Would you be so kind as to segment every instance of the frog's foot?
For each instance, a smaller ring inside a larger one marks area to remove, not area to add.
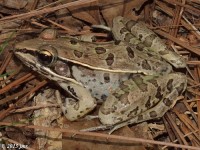
[[[55,93],[57,101],[57,102],[60,106],[62,110],[62,111],[67,119],[71,121],[77,120],[78,119],[85,115],[89,112],[94,109],[96,105],[96,101],[91,97],[90,99],[77,100],[73,98],[66,98],[64,103],[63,104],[62,99],[60,95],[59,91],[56,91]],[[86,102],[87,100],[87,104]]]

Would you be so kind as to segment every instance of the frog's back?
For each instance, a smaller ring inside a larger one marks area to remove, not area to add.
[[[16,49],[26,49],[34,51],[38,51],[43,45],[50,45],[55,48],[57,52],[58,58],[64,60],[78,64],[92,69],[114,72],[139,73],[151,74],[167,72],[171,72],[171,66],[164,61],[160,60],[158,56],[141,52],[138,50],[122,42],[117,45],[113,42],[114,43],[97,43],[85,42],[77,40],[70,38],[58,38],[54,40],[45,40],[38,38],[29,40],[16,44]]]

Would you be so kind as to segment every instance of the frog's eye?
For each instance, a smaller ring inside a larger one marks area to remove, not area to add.
[[[36,55],[39,62],[45,66],[50,66],[54,64],[57,60],[57,50],[53,47],[49,45],[44,45],[40,47],[38,51],[36,51]]]

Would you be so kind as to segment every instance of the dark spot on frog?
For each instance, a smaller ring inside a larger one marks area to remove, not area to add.
[[[143,115],[139,115],[137,119],[137,121],[142,121],[143,119]]]
[[[158,87],[158,84],[156,79],[152,79],[152,80],[147,81],[151,83],[156,87]]]
[[[132,121],[128,121],[127,124],[133,124],[133,122]]]
[[[134,58],[135,54],[134,56],[134,50],[133,52],[132,48],[128,47],[126,49],[129,57],[132,58]]]
[[[167,83],[167,88],[170,92],[173,88],[173,84],[172,86],[173,80],[174,79],[170,79]]]
[[[116,108],[117,110],[116,106],[114,106],[110,108],[105,108],[105,103],[103,103],[101,108],[100,109],[101,112],[105,115],[107,115],[111,113],[115,112]]]
[[[88,107],[84,110],[89,110],[92,109]]]
[[[108,66],[111,66],[113,64],[114,60],[114,55],[111,53],[109,53],[106,59],[106,62]]]
[[[118,121],[116,122],[122,122],[123,120],[123,119],[118,117],[116,120]]]
[[[66,109],[65,110],[64,114],[67,114],[68,113]]]
[[[147,52],[147,54],[149,57],[153,57],[154,55],[151,53]]]
[[[123,115],[126,111],[127,110],[121,110],[120,113],[121,114]]]
[[[152,44],[154,39],[158,36],[154,35],[156,34],[152,34],[146,37],[145,38],[143,43],[148,47],[151,47]]]
[[[130,101],[128,99],[128,93],[124,93],[126,94],[122,94],[119,99],[120,102],[124,105],[129,105],[130,103]]]
[[[140,84],[138,85],[139,89],[143,92],[145,92],[149,89],[147,89],[147,84],[145,83]]]
[[[121,23],[123,23],[123,20],[121,19],[118,21]]]
[[[80,111],[80,114],[84,112],[82,111]]]
[[[151,118],[156,118],[157,116],[157,115],[156,111],[151,111],[149,114]]]
[[[142,76],[138,74],[134,74],[129,78],[131,79],[138,85],[145,83],[143,81],[143,80]]]
[[[161,87],[160,86],[157,88],[157,92],[155,96],[157,99],[162,99],[163,97],[163,95],[161,93]]]
[[[130,42],[130,41],[133,37],[134,36],[130,33],[126,33],[124,41],[129,42]]]
[[[138,66],[140,66],[140,63],[137,63]]]
[[[96,79],[91,80],[94,82],[96,82]]]
[[[73,88],[72,88],[69,86],[67,86],[68,91],[73,95],[77,97],[76,93]]]
[[[78,40],[76,39],[71,39],[70,42],[72,45],[76,45],[78,42]]]
[[[115,45],[119,45],[121,41],[122,40],[115,40],[114,43]]]
[[[130,113],[126,116],[129,117],[133,117],[137,115],[138,114],[139,106],[136,107],[136,108],[129,112]]]
[[[110,81],[110,74],[109,73],[105,73],[103,74],[104,80],[105,83],[109,83]]]
[[[140,38],[137,38],[141,41],[142,41],[143,35],[141,34],[140,33],[138,37]]]
[[[90,92],[92,92],[92,89],[89,89]]]
[[[96,47],[95,50],[97,54],[101,54],[106,53],[106,49],[102,47]]]
[[[171,106],[172,104],[172,100],[171,102],[169,98],[165,98],[164,97],[163,102],[166,106]]]
[[[151,70],[151,66],[149,65],[147,60],[143,60],[142,63],[142,67],[147,70]]]
[[[185,88],[185,83],[181,83],[180,86],[179,85],[176,89],[179,95],[181,95]]]
[[[101,94],[101,98],[104,102],[107,98],[107,97],[104,93],[102,96]]]
[[[124,84],[124,82],[122,82],[119,87],[121,89],[124,91],[126,91],[130,89],[128,85]]]
[[[145,106],[148,110],[151,106],[151,97],[150,95],[145,105]]]
[[[133,20],[129,20],[131,21],[128,21],[125,25],[128,30],[131,31],[131,29],[137,22]]]
[[[74,49],[74,54],[76,57],[81,58],[83,56],[83,52],[82,52],[75,50]]]
[[[143,51],[145,47],[146,46],[142,43],[138,43],[136,46],[137,49],[141,51]]]
[[[120,33],[123,34],[125,32],[127,32],[127,28],[124,27],[120,29]]]
[[[153,100],[152,106],[154,106],[159,102],[154,101]]]

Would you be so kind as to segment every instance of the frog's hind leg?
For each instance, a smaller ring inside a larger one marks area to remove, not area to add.
[[[174,87],[170,93],[158,103],[153,107],[132,118],[128,120],[114,125],[112,129],[110,130],[109,134],[110,134],[114,131],[124,126],[132,124],[139,123],[145,121],[162,117],[166,112],[176,104],[177,98],[184,91],[186,87],[186,83],[188,83],[185,81],[177,87]],[[179,76],[183,78],[185,76]]]
[[[142,22],[139,21],[137,22],[133,20],[119,16],[113,19],[113,27],[112,31],[114,36],[117,40],[120,40],[125,41],[134,45],[143,51],[149,51],[150,53],[154,52],[161,56],[164,59],[175,67],[178,68],[184,68],[186,67],[186,63],[184,59],[179,55],[173,51],[172,52],[158,35],[157,35],[151,30]]]
[[[94,127],[82,130],[83,131],[90,131],[105,130],[110,129],[109,134],[110,134],[116,130],[127,125],[129,125],[138,123],[153,119],[159,118],[163,116],[170,108],[170,106],[171,106],[176,103],[176,100],[172,98],[177,97],[177,90],[174,89],[166,98],[161,101],[155,106],[153,108],[149,109],[146,111],[132,118],[122,122],[112,125],[103,125],[96,127]],[[168,99],[168,103],[167,101]]]
[[[119,99],[108,99],[104,105],[102,110],[99,111],[100,116],[100,120],[104,125],[98,127],[94,127],[89,129],[85,129],[84,131],[90,131],[110,129],[112,130],[108,133],[111,133],[117,129],[127,125],[132,124],[138,123],[149,120],[162,117],[171,107],[173,107],[176,102],[178,96],[182,94],[186,87],[187,83],[187,79],[185,75],[181,73],[170,73],[172,74],[165,75],[157,78],[153,78],[150,80],[146,80],[146,84],[149,82],[149,85],[151,85],[150,83],[154,83],[154,88],[152,88],[146,91],[146,88],[143,88],[146,93],[144,91],[143,95],[143,97],[138,97],[138,98],[128,105],[129,106],[130,104],[130,111],[127,106],[126,104],[124,108],[125,108],[126,112],[122,111],[122,107],[124,104],[118,106]],[[142,81],[142,79],[135,76],[134,75],[134,79],[136,83],[137,81],[141,88],[143,84],[138,80]],[[136,96],[138,92],[138,88],[133,88],[133,92],[134,96]],[[149,100],[149,97],[146,102],[145,99],[149,94],[153,98]],[[127,97],[127,93],[123,93],[123,97]],[[146,75],[143,79],[143,83],[145,78],[149,78]],[[127,102],[123,100],[125,99],[121,99],[122,102]],[[130,82],[128,82],[133,85],[135,84]],[[157,85],[156,83],[152,81],[157,81]],[[142,94],[140,93],[139,92],[139,96]],[[101,113],[102,111],[103,110],[104,113]],[[115,108],[117,107],[118,109]]]

